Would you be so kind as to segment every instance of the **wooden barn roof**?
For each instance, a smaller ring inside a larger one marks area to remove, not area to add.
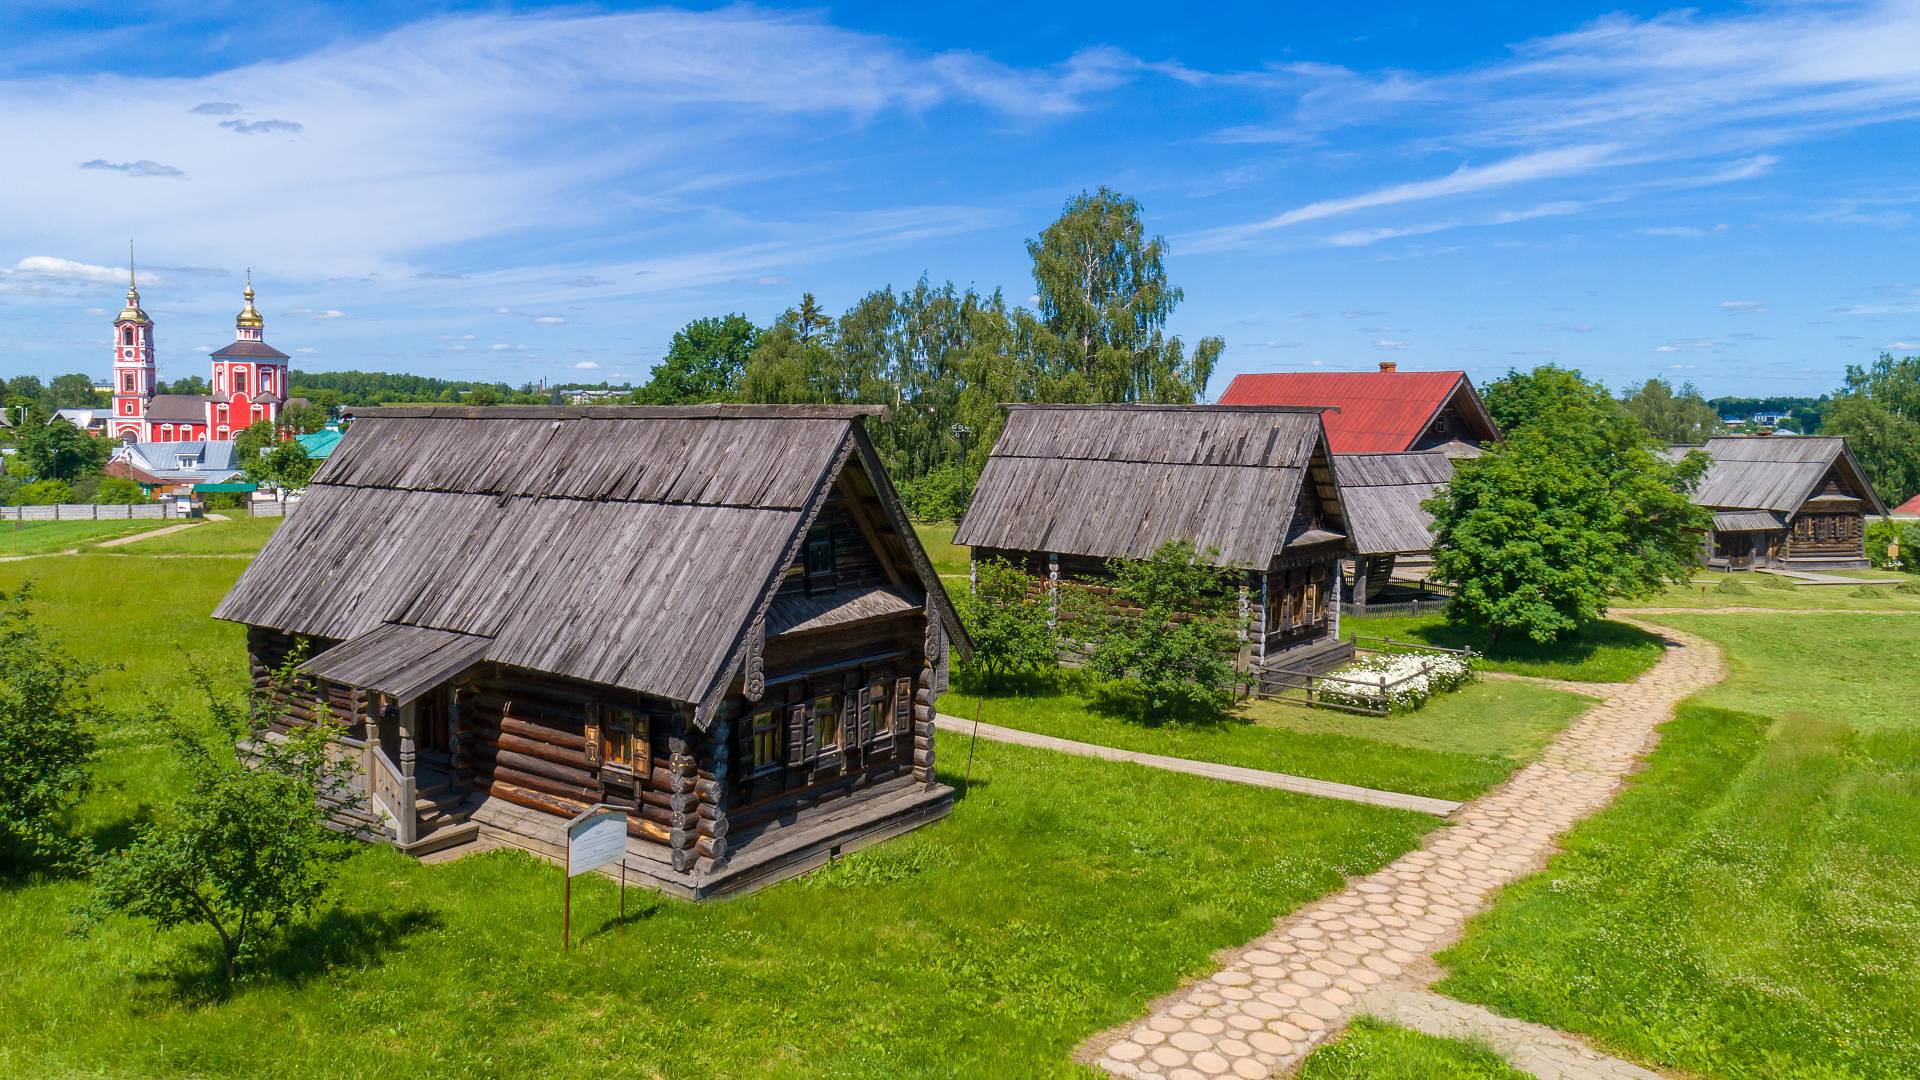
[[[1448,402],[1455,402],[1483,441],[1499,438],[1498,430],[1464,371],[1411,371],[1383,370],[1363,372],[1298,372],[1237,374],[1220,397],[1221,405],[1323,406],[1336,410],[1325,417],[1326,434],[1332,451],[1337,454],[1409,452]]]
[[[1170,539],[1190,539],[1201,549],[1217,548],[1219,565],[1264,567],[1285,547],[1302,479],[1316,449],[1326,452],[1319,409],[1206,406],[1015,406],[990,457],[954,541],[962,545],[1102,557],[1144,558]]]
[[[1703,448],[1713,461],[1692,500],[1707,507],[1768,510],[1791,514],[1801,509],[1830,470],[1838,468],[1864,497],[1872,511],[1883,515],[1887,512],[1842,438],[1805,436],[1731,436],[1710,439]],[[1674,447],[1675,454],[1692,448]]]
[[[1427,552],[1431,547],[1432,518],[1419,505],[1452,479],[1453,463],[1440,451],[1410,453],[1335,455],[1334,462],[1341,503],[1356,552],[1366,555]]]
[[[689,408],[402,408],[361,410],[294,510],[215,612],[215,617],[346,642],[395,624],[487,638],[486,660],[710,706],[739,667],[749,629],[767,613],[780,578],[846,461],[859,457],[952,640],[964,650],[967,641],[860,425],[871,407],[708,407]]]

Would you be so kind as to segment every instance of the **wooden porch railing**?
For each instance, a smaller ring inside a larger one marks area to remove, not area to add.
[[[397,843],[404,846],[413,843],[417,838],[418,825],[415,806],[416,782],[414,777],[404,775],[376,742],[366,749],[366,775],[370,795],[376,806],[392,821]]]

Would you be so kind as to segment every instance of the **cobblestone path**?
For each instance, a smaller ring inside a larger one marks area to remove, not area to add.
[[[1402,979],[1427,956],[1455,940],[1468,918],[1488,905],[1500,887],[1542,865],[1559,834],[1605,805],[1678,702],[1724,677],[1724,661],[1715,645],[1690,635],[1648,626],[1666,637],[1670,647],[1655,668],[1582,714],[1535,760],[1490,793],[1466,805],[1416,851],[1281,920],[1273,931],[1244,947],[1211,976],[1156,1002],[1146,1019],[1103,1034],[1083,1045],[1078,1056],[1117,1076],[1187,1080],[1226,1076],[1253,1078],[1290,1074],[1311,1050],[1342,1028],[1360,1010],[1358,996]]]
[[[1482,1041],[1518,1068],[1544,1080],[1659,1080],[1661,1074],[1599,1052],[1551,1028],[1503,1017],[1483,1008],[1419,989],[1379,988],[1360,996],[1359,1010],[1369,1016],[1441,1038]]]

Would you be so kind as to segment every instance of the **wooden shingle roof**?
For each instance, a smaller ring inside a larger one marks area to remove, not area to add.
[[[1710,439],[1703,448],[1713,461],[1692,499],[1696,504],[1719,509],[1760,509],[1792,514],[1803,506],[1830,471],[1838,469],[1869,504],[1871,512],[1883,514],[1887,512],[1842,438],[1806,436],[1731,436]],[[1691,448],[1675,447],[1677,453]]]
[[[736,671],[747,631],[767,610],[778,582],[843,465],[856,456],[871,476],[881,468],[859,426],[869,407],[701,407],[696,409],[408,408],[361,410],[292,513],[216,611],[216,617],[315,637],[350,640],[392,623],[489,638],[483,659],[693,703],[713,700],[716,684]],[[904,537],[925,589],[957,644],[966,641],[930,567],[908,528]],[[874,477],[882,501],[894,498],[884,477]]]
[[[1220,566],[1265,567],[1285,546],[1303,477],[1316,450],[1326,453],[1318,409],[1211,406],[1014,406],[979,482],[954,542],[980,547],[1101,557],[1144,558],[1168,540],[1188,539],[1203,551],[1216,548]]]
[[[1432,517],[1421,508],[1421,502],[1431,497],[1452,478],[1453,464],[1444,453],[1434,452],[1335,455],[1335,471],[1350,535],[1359,555],[1422,553],[1430,550]]]

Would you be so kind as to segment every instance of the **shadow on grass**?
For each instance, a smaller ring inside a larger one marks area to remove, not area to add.
[[[1470,648],[1493,662],[1563,663],[1582,664],[1591,660],[1603,650],[1612,649],[1630,650],[1658,646],[1663,640],[1660,636],[1621,622],[1603,621],[1588,624],[1575,634],[1550,643],[1540,643],[1510,632],[1495,643],[1484,626],[1458,624],[1437,620],[1431,623],[1419,624],[1397,631],[1400,640],[1449,648]]]
[[[265,959],[242,972],[230,987],[223,979],[220,946],[210,929],[202,928],[207,938],[196,943],[175,969],[136,975],[137,983],[170,983],[173,1000],[168,1004],[209,1005],[221,1003],[252,984],[277,983],[298,987],[337,968],[367,968],[381,966],[408,936],[439,929],[444,923],[439,913],[424,909],[393,912],[347,911],[336,906],[290,927],[273,943]]]
[[[1089,712],[1149,728],[1171,725],[1207,727],[1246,723],[1221,705],[1187,698],[1152,707],[1135,683],[1127,681],[1104,682],[1073,668],[1027,670],[1003,674],[989,683],[980,677],[963,675],[954,681],[954,689],[988,703],[981,719],[992,723],[995,702],[1023,699],[1078,697],[1085,700]],[[972,710],[964,710],[961,720],[972,722]]]

